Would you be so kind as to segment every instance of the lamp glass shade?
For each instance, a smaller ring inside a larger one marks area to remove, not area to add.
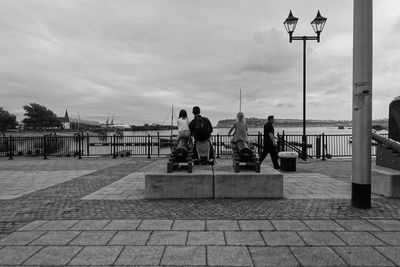
[[[298,20],[298,18],[294,17],[291,11],[290,12],[288,18],[284,21],[284,25],[288,33],[293,33],[296,27]]]
[[[326,22],[327,18],[321,16],[319,9],[315,19],[311,22],[311,24],[316,34],[322,32],[323,29]]]

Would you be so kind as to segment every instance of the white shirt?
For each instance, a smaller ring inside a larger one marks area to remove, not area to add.
[[[178,128],[178,132],[187,131],[189,131],[189,120],[188,118],[182,119],[184,118],[178,118],[177,121]]]

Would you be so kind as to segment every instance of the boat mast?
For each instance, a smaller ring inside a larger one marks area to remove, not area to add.
[[[173,105],[172,104],[171,117],[171,131],[170,136],[171,134],[171,138],[172,140],[173,130],[173,113],[174,113],[173,109]]]
[[[241,88],[240,90],[240,99],[239,108],[239,112],[241,112]]]

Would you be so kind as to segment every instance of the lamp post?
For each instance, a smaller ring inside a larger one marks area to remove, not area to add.
[[[302,148],[301,157],[305,162],[307,158],[307,147],[306,124],[306,40],[315,40],[320,43],[320,35],[323,29],[326,22],[327,18],[321,16],[319,9],[315,18],[311,23],[315,33],[318,35],[314,36],[293,36],[293,33],[296,27],[299,18],[294,17],[291,10],[289,13],[289,17],[283,23],[289,35],[289,41],[291,44],[292,40],[303,40],[303,123],[302,144]]]

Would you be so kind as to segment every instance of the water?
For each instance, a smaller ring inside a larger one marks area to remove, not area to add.
[[[339,129],[336,127],[307,127],[306,132],[307,135],[318,135],[323,133],[328,135],[343,134],[351,134],[353,129],[346,127],[343,129]],[[279,127],[278,125],[275,129],[275,134],[280,133],[281,135],[284,131],[286,135],[302,135],[303,127]],[[158,131],[124,131],[124,136],[141,136],[150,134],[151,135],[156,135]],[[228,134],[230,128],[214,128],[213,135],[218,133],[224,135]],[[255,135],[259,132],[263,133],[263,128],[249,128],[249,135]],[[165,130],[163,131],[159,131],[160,136],[171,136],[171,130]],[[172,133],[173,135],[177,135],[177,130],[173,130]],[[109,132],[108,135],[113,135],[113,132]]]

